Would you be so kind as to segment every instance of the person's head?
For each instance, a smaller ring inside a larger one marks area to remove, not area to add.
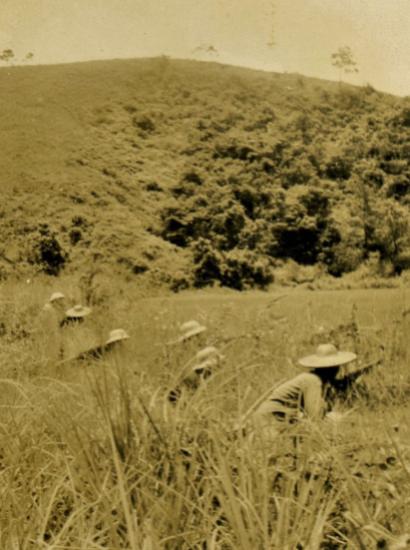
[[[48,304],[49,304],[55,309],[59,310],[64,311],[66,307],[66,299],[65,295],[61,292],[58,291],[51,294],[50,299],[49,297]]]
[[[106,349],[118,348],[121,347],[124,342],[130,338],[130,337],[127,332],[123,329],[119,328],[120,329],[115,329],[111,331],[110,330],[109,336],[105,344]]]
[[[214,370],[214,369],[218,367],[225,357],[221,354],[217,348],[213,346],[208,346],[197,352],[195,359],[195,363],[193,367],[193,371],[204,378],[206,378],[210,376]]]
[[[328,343],[318,345],[314,354],[299,359],[298,363],[303,367],[309,369],[309,371],[319,376],[323,382],[327,382],[331,383],[335,381],[341,367],[356,359],[356,354],[346,351],[339,351],[332,343]]]
[[[177,341],[177,342],[182,343],[186,343],[194,339],[198,340],[200,336],[206,331],[206,327],[202,325],[196,320],[192,320],[182,324],[180,327],[181,335]]]
[[[333,366],[331,367],[314,368],[309,371],[318,376],[319,376],[323,383],[333,383],[336,379],[339,372],[339,370],[340,366]]]

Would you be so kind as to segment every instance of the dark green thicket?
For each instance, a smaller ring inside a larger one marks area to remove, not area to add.
[[[33,235],[29,248],[29,261],[36,266],[38,270],[52,276],[56,276],[60,273],[68,259],[68,255],[61,245],[57,238],[55,233],[49,228],[47,224],[41,224],[38,229],[38,233]]]
[[[162,210],[162,237],[182,248],[194,250],[194,281],[199,286],[216,281],[235,288],[254,285],[263,287],[270,282],[269,268],[289,258],[304,265],[322,264],[330,274],[338,276],[355,269],[372,253],[377,253],[381,263],[389,264],[392,273],[397,274],[409,265],[410,249],[409,214],[410,179],[409,112],[406,102],[379,94],[371,88],[351,88],[344,85],[330,93],[317,86],[306,96],[306,87],[299,84],[289,92],[276,88],[269,89],[268,80],[248,83],[247,94],[240,96],[231,93],[230,109],[222,118],[214,114],[206,124],[201,118],[197,139],[186,154],[190,157],[189,167],[171,190],[173,198]],[[230,257],[234,257],[235,269],[229,269]]]

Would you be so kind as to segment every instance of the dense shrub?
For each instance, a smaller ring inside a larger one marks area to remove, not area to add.
[[[83,236],[81,229],[77,228],[74,228],[70,230],[69,235],[70,242],[73,246],[75,245],[82,240]]]
[[[410,128],[410,107],[405,106],[407,107],[402,108],[398,115],[392,120],[394,124],[403,126],[407,128]]]
[[[156,127],[154,122],[150,116],[146,115],[142,115],[138,116],[134,116],[133,119],[133,123],[137,128],[145,133],[151,133],[155,131]]]
[[[273,280],[272,270],[268,259],[261,256],[251,251],[243,249],[232,249],[227,252],[222,252],[215,249],[210,241],[205,239],[200,239],[195,243],[194,252],[194,260],[195,264],[194,273],[194,286],[199,287],[207,286],[217,282],[224,286],[240,290],[255,287],[263,289],[267,287]]]
[[[222,274],[221,269],[221,265],[223,262],[223,257],[221,253],[214,248],[209,240],[203,239],[198,239],[194,246],[194,286],[198,287],[202,287],[210,285],[217,281],[221,281]]]
[[[233,249],[224,256],[224,260],[222,268],[221,281],[222,285],[240,290],[255,287],[262,289],[266,288],[269,284],[273,282],[273,276],[270,264],[267,259],[251,251],[242,249]]]
[[[195,258],[194,285],[203,286],[215,282],[236,288],[244,288],[249,284],[265,286],[270,276],[258,275],[254,269],[255,257],[288,260],[307,265],[321,264],[330,274],[338,276],[356,269],[370,253],[379,252],[380,262],[388,262],[398,274],[402,268],[398,258],[405,247],[394,235],[393,223],[381,227],[383,204],[387,196],[399,201],[406,197],[408,188],[406,161],[397,157],[403,155],[404,144],[387,141],[379,126],[379,120],[373,116],[372,147],[367,143],[360,128],[356,123],[337,140],[321,147],[319,143],[306,143],[298,134],[309,129],[303,117],[293,117],[285,129],[298,132],[293,142],[262,136],[257,144],[254,137],[246,143],[236,135],[219,138],[207,154],[214,161],[206,177],[203,162],[200,169],[193,166],[183,171],[179,183],[171,189],[177,202],[163,208],[161,236],[180,247],[192,248]],[[403,204],[402,217],[408,215],[408,207]]]
[[[37,266],[39,270],[49,275],[56,276],[60,273],[68,260],[68,253],[64,250],[59,241],[55,232],[52,231],[47,224],[43,224],[38,228],[38,232],[33,236],[30,242],[30,248],[28,252],[28,256],[29,262]]]
[[[327,163],[325,171],[326,175],[329,179],[333,179],[338,180],[338,179],[345,180],[349,179],[351,172],[351,166],[348,160],[338,155],[334,155]]]

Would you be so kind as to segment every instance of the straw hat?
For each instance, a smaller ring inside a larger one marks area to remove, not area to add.
[[[193,320],[181,324],[180,329],[183,334],[178,340],[178,342],[183,342],[205,331],[206,327],[202,325],[198,322]]]
[[[110,331],[108,340],[105,343],[106,345],[111,344],[115,342],[125,340],[130,338],[130,337],[126,331],[120,328],[121,329],[115,329],[111,331]]]
[[[337,367],[348,363],[356,359],[356,354],[348,351],[340,351],[331,343],[318,345],[314,354],[299,359],[298,362],[301,366],[311,368],[316,368]]]
[[[77,304],[65,312],[67,318],[82,318],[90,314],[91,312],[91,308]]]
[[[61,292],[53,292],[49,299],[49,303],[52,303],[59,300],[64,299],[65,299],[65,295]]]
[[[217,366],[220,361],[224,359],[224,356],[213,346],[208,346],[199,351],[196,355],[196,362],[191,369],[197,373],[209,372],[213,367]]]
[[[197,352],[196,357],[196,361],[198,362],[202,362],[212,358],[219,359],[223,359],[224,357],[225,356],[221,355],[217,348],[213,346],[208,346]]]

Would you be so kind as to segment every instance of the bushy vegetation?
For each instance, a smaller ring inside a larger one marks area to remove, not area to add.
[[[0,539],[2,548],[32,548],[199,549],[231,550],[301,548],[329,549],[372,548],[406,549],[409,539],[409,391],[408,292],[383,290],[354,293],[312,293],[298,291],[287,296],[265,293],[185,296],[151,300],[137,298],[129,285],[123,297],[111,295],[77,331],[104,335],[115,326],[124,326],[132,336],[124,350],[102,360],[59,365],[53,360],[48,334],[44,341],[38,322],[39,311],[50,292],[49,284],[37,282],[23,285],[5,284],[1,290],[0,360],[2,364],[0,475],[1,496]],[[355,350],[364,364],[383,354],[383,366],[366,377],[364,394],[352,403],[339,406],[340,422],[301,423],[270,442],[234,429],[262,393],[298,371],[290,361],[312,350],[324,337],[344,348]],[[168,391],[192,363],[198,348],[216,344],[226,357],[222,365],[191,394],[187,393],[177,405],[167,402]],[[182,346],[170,345],[178,334],[178,324],[195,317],[208,327],[198,340]],[[60,280],[58,285],[74,303],[84,300],[84,289]]]
[[[8,67],[11,76],[1,81],[3,119],[7,119],[9,106],[14,104],[13,125],[6,125],[0,140],[0,153],[3,166],[1,228],[4,241],[0,244],[1,274],[20,269],[33,253],[22,246],[29,235],[38,231],[39,218],[51,227],[62,250],[66,251],[65,269],[78,270],[95,259],[132,277],[156,281],[174,288],[218,284],[240,289],[269,286],[275,271],[291,260],[302,266],[318,266],[321,272],[337,277],[356,270],[372,255],[378,255],[381,274],[397,275],[409,267],[410,255],[409,209],[410,101],[379,93],[371,87],[355,87],[286,74],[272,74],[207,63],[176,61],[164,57],[156,59],[86,63],[52,67]],[[22,250],[17,263],[8,246],[12,240]]]
[[[281,260],[292,260],[303,265],[321,264],[329,274],[338,276],[356,269],[373,253],[378,252],[381,264],[389,264],[392,274],[400,273],[406,266],[410,248],[409,206],[406,188],[409,182],[409,133],[405,121],[406,106],[375,92],[343,86],[331,94],[299,86],[287,95],[270,92],[267,83],[251,86],[239,104],[232,92],[230,107],[218,125],[212,120],[199,124],[200,134],[186,153],[191,159],[177,184],[171,189],[174,199],[162,212],[163,224],[162,236],[180,247],[190,247],[197,252],[199,240],[207,239],[204,259],[198,253],[193,256],[201,272],[202,263],[209,263],[210,249],[214,249],[214,258],[232,251],[252,251],[252,257],[273,267]],[[224,279],[223,272],[214,268],[213,278],[228,286],[236,286]],[[247,262],[251,273],[253,263],[250,258]]]
[[[55,233],[49,228],[47,224],[39,225],[38,234],[33,234],[29,249],[28,259],[30,263],[37,267],[38,271],[43,272],[49,275],[56,276],[61,272],[68,258],[57,239]],[[76,241],[77,243],[78,235]]]

